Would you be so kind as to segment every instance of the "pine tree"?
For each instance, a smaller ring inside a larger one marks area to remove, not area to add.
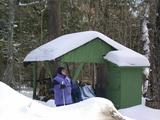
[[[2,81],[3,81],[9,84],[13,87],[16,87],[13,85],[15,85],[14,81],[15,83],[14,70],[13,72],[14,68],[14,55],[13,50],[14,52],[13,41],[14,27],[15,11],[15,1],[13,0],[9,0],[8,3],[9,12],[8,15],[8,27],[7,25],[8,31],[8,36],[7,40],[6,44],[7,43],[6,47],[7,51],[7,64],[6,68],[4,72]]]
[[[49,36],[49,40],[51,40],[61,35],[61,13],[60,15],[61,11],[61,3],[60,5],[61,1],[59,0],[48,0],[48,13],[49,17],[48,22],[48,28]]]
[[[151,58],[151,70],[152,70],[150,74],[149,87],[148,92],[147,90],[148,96],[151,99],[147,99],[146,104],[146,105],[151,107],[154,108],[160,109],[160,23],[159,25],[160,17],[160,0],[156,0],[153,2],[152,0],[152,2],[155,6],[153,7],[157,9],[154,11],[154,15],[156,16],[155,22],[154,26],[155,24],[155,29],[153,30],[154,32],[152,47],[151,52],[152,53],[151,56],[152,60]]]

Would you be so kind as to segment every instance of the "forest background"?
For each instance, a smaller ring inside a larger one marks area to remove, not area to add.
[[[146,56],[149,60],[151,64],[150,69],[150,73],[148,78],[148,87],[147,91],[145,95],[147,99],[146,105],[155,108],[160,108],[160,0],[0,0],[0,68],[0,80],[6,83],[16,89],[21,89],[21,85],[32,86],[32,67],[24,67],[23,60],[27,53],[33,49],[55,38],[64,34],[75,32],[90,30],[98,31],[104,34],[125,46],[126,46]]]

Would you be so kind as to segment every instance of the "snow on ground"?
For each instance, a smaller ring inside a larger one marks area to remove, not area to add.
[[[53,119],[64,120],[75,120],[76,117],[76,120],[111,120],[113,119],[107,118],[109,119],[104,118],[104,114],[111,117],[110,113],[114,113],[113,115],[120,115],[119,113],[115,113],[117,112],[110,101],[106,99],[101,98],[97,98],[97,97],[89,99],[79,103],[61,107],[55,107],[54,100],[50,100],[47,102],[42,102],[34,100],[31,99],[25,96],[14,90],[5,84],[1,82],[0,83],[0,120],[49,120]],[[138,105],[133,107],[117,110],[124,116],[125,116],[126,120],[160,120],[160,110],[153,109],[148,107],[144,106],[144,98],[143,101],[141,105]],[[25,92],[23,91],[22,93],[29,95],[29,91]],[[102,114],[99,113],[103,113],[103,116]],[[111,110],[112,112],[109,111]]]
[[[53,107],[48,105],[53,104],[54,101],[51,100],[46,103],[38,102],[40,101],[33,100],[19,93],[11,88],[5,84],[1,82],[0,83],[0,99],[1,97],[0,104],[0,120],[50,120],[55,119],[60,120],[87,120],[122,120],[122,115],[116,110],[111,101],[108,100],[103,98],[94,97],[75,104],[59,107]]]
[[[136,120],[160,120],[160,110],[153,109],[145,106],[143,105],[138,105],[136,106],[124,109],[119,110],[119,112],[126,116],[127,116]]]
[[[33,89],[29,87],[21,87],[20,91],[19,92],[24,95],[30,98],[34,97],[33,96]]]
[[[145,106],[144,103],[145,105],[145,100],[143,97],[142,102],[142,103],[143,104],[139,105],[133,107],[117,110],[121,113],[127,118],[125,119],[130,119],[128,118],[127,117],[133,118],[131,119],[135,120],[159,120],[160,118],[160,110],[153,109]],[[42,102],[42,104],[47,105],[45,106],[55,107],[54,100],[50,100],[46,102]],[[23,90],[25,91],[21,91],[21,93],[29,97],[33,96],[32,95],[32,91],[30,90]]]
[[[119,112],[126,116],[127,116],[136,120],[160,120],[160,110],[150,108],[145,106],[145,100],[146,99],[142,98],[142,104],[140,105],[134,106],[132,107],[119,110]]]

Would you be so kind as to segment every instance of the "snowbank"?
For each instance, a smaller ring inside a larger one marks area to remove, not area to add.
[[[12,88],[1,82],[0,83],[0,110],[4,109],[5,110],[9,111],[12,110],[10,111],[14,110],[18,110],[18,109],[20,110],[24,108],[26,106],[31,102],[31,99],[28,98],[21,94],[20,94],[16,91],[12,89]]]
[[[142,104],[140,105],[135,106],[128,108],[118,110],[119,112],[126,116],[130,117],[134,120],[159,120],[160,118],[160,110],[150,108],[146,106],[145,105],[145,98],[142,97]]]
[[[0,120],[49,120],[53,119],[62,120],[75,120],[76,117],[76,120],[123,120],[123,116],[117,111],[111,101],[107,100],[107,99],[95,97],[78,103],[66,106],[58,107],[50,107],[43,104],[42,103],[32,99],[28,98],[17,92],[5,84],[1,82],[0,83],[0,99],[1,97],[0,106]],[[50,103],[51,101],[47,102]]]
[[[139,105],[129,108],[119,110],[119,112],[126,116],[133,118],[135,120],[160,120],[160,110],[150,108],[143,105]]]
[[[61,107],[54,107],[54,100],[50,100],[46,103],[37,101],[24,96],[11,88],[5,84],[1,82],[0,83],[0,120],[53,120],[51,119],[58,120],[88,120],[121,120],[122,114],[126,116],[124,118],[127,120],[159,120],[160,118],[160,110],[158,110],[146,107],[144,104],[136,106],[129,108],[122,109],[118,111],[115,109],[111,101],[101,98],[97,98],[97,97],[89,99],[79,103]]]

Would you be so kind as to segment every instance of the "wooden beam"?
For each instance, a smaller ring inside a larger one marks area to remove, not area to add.
[[[74,75],[73,80],[76,80],[78,77],[84,65],[84,63],[80,63],[79,67],[77,68]]]
[[[71,78],[71,74],[68,63],[66,63],[66,67],[68,72],[69,77]]]
[[[47,69],[47,70],[49,73],[50,78],[52,79],[53,75],[53,71],[54,72],[52,68],[51,63],[47,61],[46,63]]]

